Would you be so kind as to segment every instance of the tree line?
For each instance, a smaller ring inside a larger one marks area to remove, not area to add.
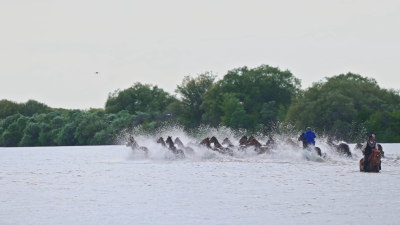
[[[242,67],[228,71],[221,80],[216,81],[216,76],[207,72],[194,77],[186,76],[175,90],[175,96],[154,85],[137,83],[124,90],[117,90],[109,95],[104,108],[100,109],[80,110],[56,109],[34,100],[23,103],[18,103],[7,100],[0,100],[0,146],[37,146],[102,145],[113,144],[120,133],[139,127],[142,132],[153,132],[168,123],[179,124],[189,131],[195,131],[201,124],[213,127],[224,126],[249,133],[260,132],[267,135],[272,132],[277,122],[293,124],[297,130],[303,130],[308,126],[312,126],[317,133],[332,136],[345,141],[354,142],[362,141],[367,133],[372,132],[376,134],[381,142],[400,142],[400,95],[398,91],[381,88],[374,79],[351,73],[337,75],[317,82],[305,90],[301,89],[300,80],[289,71],[265,65],[254,68]]]

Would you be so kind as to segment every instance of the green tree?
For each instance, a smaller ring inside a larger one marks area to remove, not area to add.
[[[381,89],[375,80],[363,77],[357,74],[347,73],[332,77],[320,82],[316,83],[304,92],[299,94],[294,102],[290,107],[286,119],[295,123],[298,127],[303,128],[310,126],[317,128],[324,131],[329,135],[333,135],[341,139],[350,141],[355,139],[354,129],[351,128],[362,124],[367,125],[369,118],[375,113],[375,119],[371,118],[372,125],[379,120],[378,118],[381,112],[398,109],[400,105],[400,97],[395,91],[391,90]],[[381,130],[381,128],[371,125],[371,127]]]
[[[25,133],[24,134],[20,142],[19,141],[19,146],[37,146],[39,145],[39,141],[38,140],[40,131],[40,127],[37,123],[33,122],[30,122],[26,127],[23,133]]]
[[[0,100],[0,119],[3,119],[9,116],[11,116],[20,113],[21,115],[24,111],[23,105],[12,101],[6,100]]]
[[[148,85],[144,85],[140,83],[136,83],[135,85],[125,90],[121,91],[117,91],[109,95],[106,103],[105,108],[106,113],[118,113],[119,111],[126,110],[131,114],[135,114],[138,112],[164,112],[169,104],[173,102],[174,97],[169,94],[156,86]]]
[[[291,74],[290,71],[281,71],[279,68],[271,67],[267,65],[262,65],[258,67],[250,69],[246,67],[238,68],[230,71],[205,94],[204,101],[201,107],[205,112],[203,115],[203,120],[212,125],[217,125],[222,122],[227,123],[227,120],[223,121],[221,120],[231,115],[224,115],[228,112],[232,114],[232,110],[223,109],[227,105],[224,103],[226,94],[234,96],[239,102],[243,103],[243,108],[246,115],[246,126],[253,129],[260,124],[267,124],[276,121],[281,114],[286,114],[286,110],[291,103],[292,97],[300,91],[300,81]],[[244,111],[238,110],[242,113]]]
[[[24,108],[24,110],[23,114],[27,116],[31,116],[38,113],[47,113],[51,111],[51,108],[44,104],[34,100],[30,100],[23,104]]]
[[[210,73],[203,73],[194,78],[187,75],[183,80],[181,84],[177,86],[176,92],[180,94],[182,99],[183,111],[184,109],[183,115],[184,121],[186,126],[191,127],[195,127],[201,124],[202,120],[202,116],[205,111],[199,107],[203,104],[203,96],[209,89],[212,85],[215,79],[214,75]]]

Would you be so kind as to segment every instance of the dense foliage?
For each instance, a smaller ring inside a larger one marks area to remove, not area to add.
[[[291,72],[263,65],[256,68],[241,67],[230,71],[220,80],[215,82],[216,76],[210,73],[201,74],[195,77],[186,76],[176,90],[178,96],[174,96],[155,86],[136,83],[130,88],[110,94],[105,105],[105,109],[75,110],[55,109],[33,100],[23,103],[17,103],[6,100],[0,100],[0,146],[38,146],[61,145],[98,145],[113,144],[122,132],[139,126],[143,131],[154,131],[167,122],[179,123],[187,129],[194,129],[203,123],[212,126],[226,126],[235,129],[245,129],[249,132],[259,132],[270,133],[273,125],[279,121],[292,123],[301,131],[307,126],[313,126],[319,134],[326,134],[347,141],[360,141],[367,132],[375,132],[381,142],[400,142],[400,96],[397,91],[381,89],[375,80],[351,73],[338,75],[316,83],[306,90],[300,90],[300,81]]]
[[[288,71],[281,71],[277,68],[271,67],[263,64],[262,66],[252,69],[245,67],[231,70],[204,95],[204,101],[201,108],[205,111],[202,117],[205,122],[214,125],[220,124],[234,128],[244,128],[250,130],[259,130],[270,125],[273,122],[284,119],[287,109],[290,105],[292,97],[300,90],[300,81],[296,78]]]
[[[380,141],[400,141],[398,134],[399,127],[395,125],[399,123],[398,116],[400,108],[400,97],[399,93],[392,90],[381,89],[374,79],[369,79],[352,73],[348,73],[328,78],[323,82],[316,83],[310,88],[297,96],[295,102],[291,106],[287,115],[287,120],[294,122],[299,127],[312,126],[325,133],[345,140],[352,141],[363,138],[363,135],[360,136],[360,128],[363,127],[366,131],[378,133]]]

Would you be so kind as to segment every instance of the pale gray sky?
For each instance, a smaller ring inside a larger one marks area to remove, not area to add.
[[[289,70],[302,81],[303,88],[309,87],[314,82],[326,77],[351,71],[366,76],[375,78],[382,87],[400,90],[400,1],[379,0],[305,0],[301,1],[277,0],[205,0],[199,1],[181,0],[164,1],[108,0],[0,0],[0,98],[21,102],[34,99],[54,107],[87,109],[91,107],[103,107],[109,92],[130,87],[136,82],[155,84],[172,94],[185,75],[193,75],[212,70],[220,79],[228,70],[246,65],[252,67],[266,64]]]

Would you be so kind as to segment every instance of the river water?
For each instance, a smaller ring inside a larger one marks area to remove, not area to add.
[[[80,224],[84,225],[117,224],[253,224],[400,224],[400,144],[383,144],[386,156],[382,161],[382,171],[378,173],[359,173],[358,162],[362,155],[350,145],[354,158],[347,158],[336,154],[326,146],[321,146],[322,151],[328,155],[326,159],[305,157],[306,153],[283,146],[277,148],[271,154],[259,155],[251,153],[238,153],[233,156],[225,156],[201,147],[195,148],[195,153],[182,160],[175,159],[172,154],[147,139],[142,139],[140,143],[150,148],[149,158],[145,158],[141,153],[134,153],[125,145],[105,146],[9,148],[0,148],[0,225],[57,224]]]

